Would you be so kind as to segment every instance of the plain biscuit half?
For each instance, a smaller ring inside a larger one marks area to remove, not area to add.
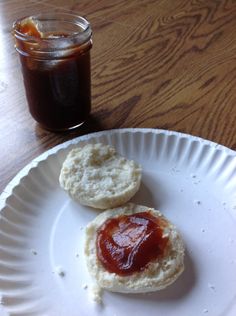
[[[184,270],[184,245],[181,237],[175,226],[169,221],[158,211],[148,207],[129,203],[124,206],[106,211],[97,216],[87,227],[86,231],[85,252],[86,260],[89,271],[99,287],[113,292],[132,293],[142,293],[155,291],[163,289],[174,282]],[[167,224],[164,231],[164,235],[169,237],[168,246],[164,256],[149,263],[147,267],[142,271],[133,273],[127,276],[121,276],[115,273],[111,273],[106,270],[105,269],[97,257],[96,244],[97,233],[102,224],[108,219],[122,215],[128,215],[148,211],[153,215],[157,217],[161,217]]]
[[[81,204],[100,209],[105,209],[117,207],[129,201],[133,195],[137,192],[140,186],[141,178],[141,166],[132,160],[129,160],[119,155],[113,147],[99,143],[95,144],[88,144],[83,147],[78,147],[71,150],[65,160],[62,167],[59,179],[60,184],[63,189],[68,192],[70,196]]]

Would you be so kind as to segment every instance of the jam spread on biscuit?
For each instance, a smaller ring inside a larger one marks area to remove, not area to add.
[[[122,215],[105,221],[98,231],[96,243],[98,259],[106,270],[121,276],[129,275],[135,272],[143,271],[151,261],[155,260],[163,256],[167,246],[168,241],[168,237],[164,236],[163,231],[166,225],[166,221],[159,217],[154,216],[148,211],[133,214],[131,215]]]

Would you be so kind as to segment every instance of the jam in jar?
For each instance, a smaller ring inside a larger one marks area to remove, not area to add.
[[[92,46],[91,32],[90,23],[81,17],[69,14],[54,13],[56,14],[46,14],[23,18],[15,22],[13,26],[13,31],[15,39],[15,46],[20,55],[24,83],[30,112],[33,118],[41,125],[47,129],[55,131],[61,131],[71,129],[79,126],[85,122],[88,117],[91,110],[91,89],[90,66],[90,50]]]
[[[96,247],[98,259],[106,270],[121,276],[126,276],[136,272],[142,271],[147,267],[149,263],[162,257],[166,250],[169,238],[164,235],[164,229],[166,225],[166,221],[162,218],[154,216],[148,209],[147,211],[128,215],[122,215],[106,220],[100,228],[97,234]]]

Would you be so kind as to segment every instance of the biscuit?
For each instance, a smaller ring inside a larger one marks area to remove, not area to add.
[[[184,245],[181,237],[175,226],[158,211],[148,207],[129,203],[124,206],[106,211],[97,216],[86,228],[85,245],[85,255],[88,269],[91,275],[94,279],[99,287],[113,292],[130,293],[140,293],[151,292],[163,289],[174,282],[184,270]],[[163,236],[168,237],[168,243],[164,255],[160,258],[150,261],[144,270],[136,272],[126,276],[122,276],[106,270],[97,255],[97,248],[96,244],[97,240],[97,232],[101,226],[106,220],[124,215],[128,215],[147,211],[151,213],[150,214],[163,220],[166,224],[163,232]]]
[[[60,173],[59,180],[61,187],[74,199],[83,205],[85,205],[100,209],[105,209],[117,207],[129,201],[139,189],[141,180],[141,166],[132,160],[129,160],[117,154],[113,147],[99,143],[95,144],[88,144],[83,147],[79,147],[71,150],[65,160]]]

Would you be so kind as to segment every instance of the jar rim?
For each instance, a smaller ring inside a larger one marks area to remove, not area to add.
[[[45,40],[50,42],[53,41],[60,41],[62,37],[52,37],[38,38],[35,36],[26,34],[22,32],[18,29],[20,25],[23,21],[28,19],[32,19],[36,21],[53,21],[53,20],[61,22],[68,22],[78,26],[80,30],[80,31],[67,34],[68,39],[77,37],[78,36],[83,34],[88,33],[88,38],[91,34],[91,28],[90,24],[87,19],[81,16],[75,14],[67,13],[55,12],[51,12],[53,13],[40,13],[35,15],[31,15],[25,16],[14,21],[13,24],[13,31],[15,36],[16,36],[22,40],[34,40],[36,41],[41,40]]]

